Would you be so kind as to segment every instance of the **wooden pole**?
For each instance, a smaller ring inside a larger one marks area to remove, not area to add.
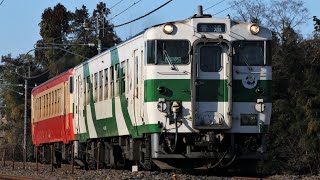
[[[38,146],[36,146],[36,170],[38,174]]]
[[[50,145],[51,151],[51,172],[53,172],[53,145],[52,144]]]
[[[14,166],[15,156],[15,148],[13,149],[12,160],[12,170],[14,170]]]
[[[72,174],[74,174],[74,145],[72,142]]]
[[[100,161],[99,163],[100,155],[100,142],[98,142],[97,145],[98,150],[97,155],[97,170],[99,170],[99,165]]]
[[[6,166],[5,161],[5,156],[6,158],[5,153],[6,155],[6,149],[4,149],[3,156],[3,166],[5,167]]]

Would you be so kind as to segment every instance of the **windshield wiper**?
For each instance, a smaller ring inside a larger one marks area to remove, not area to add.
[[[166,50],[163,50],[163,54],[165,59],[166,59],[171,67],[172,70],[174,70],[178,71],[177,67],[172,63],[171,59]]]
[[[240,57],[244,62],[250,71],[251,69],[252,71],[252,69],[251,65],[247,62],[247,58],[244,56],[240,54]]]

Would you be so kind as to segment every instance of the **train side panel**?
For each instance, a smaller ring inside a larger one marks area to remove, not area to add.
[[[72,105],[70,100],[71,96],[69,90],[69,77],[72,75],[73,69],[68,71],[52,79],[51,79],[37,87],[32,90],[32,111],[31,115],[32,131],[32,138],[33,144],[37,146],[43,144],[55,142],[60,142],[67,143],[75,139],[73,130],[72,119]]]
[[[150,132],[158,132],[161,130],[155,122],[149,123],[145,116],[144,107],[144,75],[145,71],[144,66],[144,45],[143,36],[140,35],[127,42],[107,51],[76,67],[74,75],[75,91],[73,102],[75,106],[74,132],[76,133],[77,140],[84,141],[91,138],[109,137],[130,135],[133,137],[140,137],[143,133]]]

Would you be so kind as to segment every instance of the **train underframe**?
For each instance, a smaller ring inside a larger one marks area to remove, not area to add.
[[[201,134],[180,133],[176,135],[175,133],[161,133],[145,134],[143,138],[132,138],[129,136],[106,138],[91,139],[86,142],[73,141],[69,144],[57,143],[46,144],[39,146],[39,151],[38,155],[40,163],[50,163],[52,158],[54,166],[60,167],[62,163],[72,163],[73,155],[75,164],[87,169],[108,168],[128,168],[133,165],[137,165],[143,169],[151,169],[155,167],[162,169],[211,169],[220,167],[225,168],[233,163],[236,159],[251,160],[259,160],[263,159],[266,150],[265,145],[265,134],[230,134],[216,133],[212,131],[208,131]]]

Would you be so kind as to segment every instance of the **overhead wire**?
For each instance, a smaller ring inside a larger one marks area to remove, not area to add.
[[[109,21],[110,21],[123,13],[129,9],[142,1],[143,0],[139,0],[139,1],[133,3],[133,4],[122,11],[108,20]]]
[[[133,22],[145,17],[149,15],[163,7],[172,1],[173,0],[170,0],[168,1],[157,8],[144,15],[139,17],[135,19],[122,24],[117,25],[113,26],[115,28],[120,27]]]
[[[122,2],[124,0],[120,0],[120,1],[108,9],[111,10],[112,9]]]
[[[214,14],[212,15],[214,16],[221,13],[222,12],[223,12],[241,3],[245,1],[246,0],[241,0],[243,1],[240,1],[231,6],[229,6],[229,7]]]
[[[205,9],[204,11],[206,11],[219,4],[225,1],[226,0],[222,0],[217,3]]]
[[[0,7],[4,1],[5,0],[2,0],[0,4]]]

